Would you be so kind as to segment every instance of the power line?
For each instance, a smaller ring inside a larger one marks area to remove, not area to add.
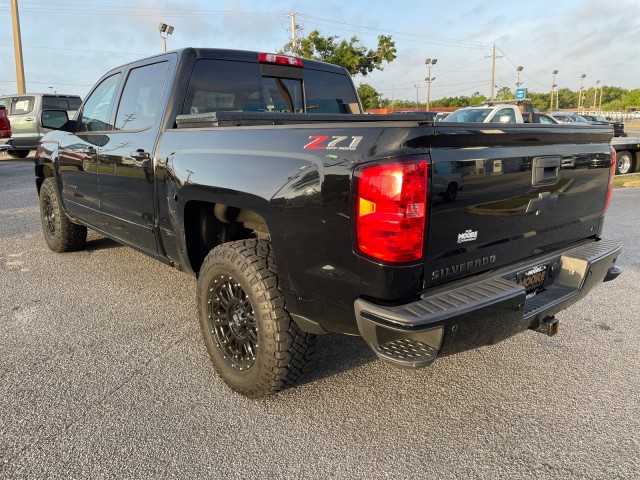
[[[309,19],[314,19],[334,25],[341,25],[356,28],[363,30],[369,30],[373,31],[377,34],[384,30],[387,33],[396,35],[400,35],[406,39],[411,38],[418,40],[424,40],[426,41],[421,43],[433,43],[441,45],[454,46],[465,48],[482,48],[488,45],[488,44],[484,42],[470,41],[444,37],[434,36],[415,34],[393,30],[386,29],[382,29],[378,27],[370,27],[343,22],[304,14],[300,14]]]
[[[29,46],[23,45],[23,48],[26,48],[42,50],[70,51],[90,53],[99,53],[117,55],[145,56],[153,55],[148,52],[142,53],[126,52],[104,51],[99,50],[79,49],[57,47]],[[13,47],[13,45],[1,44],[0,43],[0,47]]]

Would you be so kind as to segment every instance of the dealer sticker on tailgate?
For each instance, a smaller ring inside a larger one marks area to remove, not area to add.
[[[541,287],[545,281],[549,264],[544,264],[536,266],[524,271],[517,273],[516,278],[517,282],[524,287],[527,293],[534,291]]]

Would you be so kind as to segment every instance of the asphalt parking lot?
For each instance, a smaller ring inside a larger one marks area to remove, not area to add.
[[[258,402],[234,394],[214,373],[202,342],[196,318],[194,278],[92,233],[86,251],[59,255],[48,250],[41,235],[31,161],[1,160],[0,165],[0,473],[0,478],[483,478],[580,478],[591,479],[640,477],[640,230],[639,221],[640,189],[616,189],[607,219],[604,236],[621,241],[625,249],[619,260],[623,276],[594,290],[585,300],[560,314],[560,333],[553,339],[530,331],[493,346],[441,359],[426,369],[407,372],[379,362],[359,338],[334,335],[319,337],[315,373],[298,387]]]

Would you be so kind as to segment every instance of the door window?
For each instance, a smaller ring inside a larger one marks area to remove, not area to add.
[[[163,62],[132,69],[130,72],[121,97],[117,112],[115,126],[116,130],[135,131],[148,129],[153,126],[158,113],[158,107],[163,86],[168,69],[168,62]]]
[[[120,75],[121,74],[117,73],[105,79],[91,94],[85,102],[80,120],[79,130],[82,132],[106,131],[112,128],[108,123],[108,116],[110,107]]]
[[[7,100],[5,104],[9,111],[7,112],[11,115],[22,115],[29,114],[33,110],[35,102],[35,98],[32,96],[23,96],[21,97],[15,97]]]

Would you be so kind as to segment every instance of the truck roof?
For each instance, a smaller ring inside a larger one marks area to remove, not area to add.
[[[242,50],[211,48],[186,47],[186,48],[174,50],[166,53],[176,53],[180,58],[190,55],[195,55],[196,59],[204,58],[208,59],[237,61],[258,63],[257,55],[260,53],[272,53],[266,52]],[[309,68],[343,74],[348,71],[342,67],[328,63],[301,57],[296,57],[302,59],[304,68]],[[119,68],[126,65],[149,58],[154,58],[167,54],[158,54],[123,64],[115,68]],[[291,55],[281,54],[287,56]]]

